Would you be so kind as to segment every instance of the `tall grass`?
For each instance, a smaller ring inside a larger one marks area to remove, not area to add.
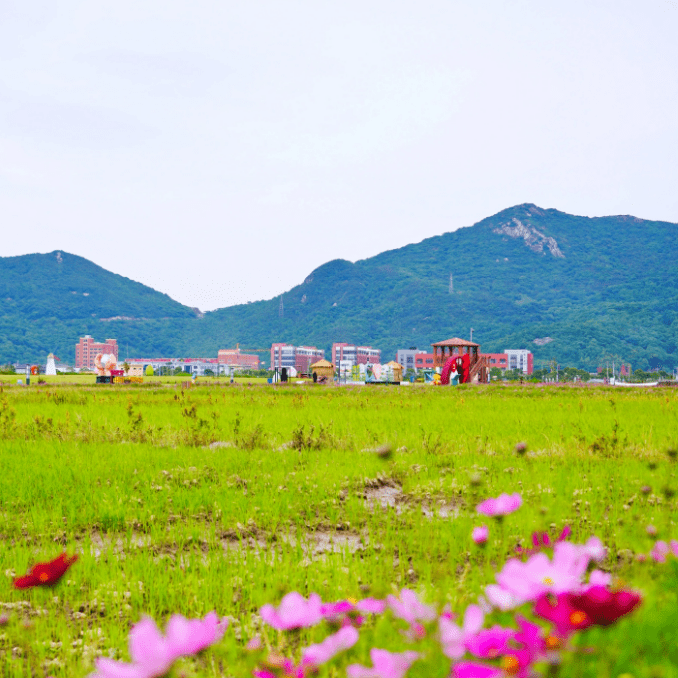
[[[197,617],[213,609],[235,620],[224,641],[208,658],[185,661],[186,676],[244,675],[238,665],[242,643],[261,627],[256,610],[292,590],[320,593],[324,600],[386,594],[406,585],[430,599],[457,609],[475,599],[518,544],[528,544],[532,530],[555,530],[571,524],[575,542],[597,534],[610,549],[606,567],[645,592],[648,599],[638,618],[651,619],[652,605],[673,606],[670,567],[633,561],[633,555],[652,548],[645,527],[653,523],[662,538],[676,537],[676,462],[666,451],[676,446],[678,399],[672,389],[632,392],[601,388],[376,388],[205,386],[191,389],[75,386],[7,388],[0,394],[0,570],[6,577],[0,605],[12,614],[9,623],[0,629],[0,663],[6,676],[82,676],[92,669],[92,657],[114,651],[124,659],[128,629],[144,613],[160,620],[175,612]],[[566,675],[610,675],[633,668],[632,675],[674,675],[671,660],[653,656],[652,649],[631,667],[631,619],[609,633],[604,648]],[[472,527],[480,523],[473,507],[484,498],[508,491],[521,493],[526,505],[492,533],[487,550],[482,552],[469,541]],[[65,549],[81,556],[55,590],[12,591],[11,577]],[[635,641],[651,649],[654,629]],[[528,455],[514,453],[517,441],[528,442]],[[375,451],[387,443],[394,452],[388,459]],[[280,639],[269,628],[265,639],[274,646]]]

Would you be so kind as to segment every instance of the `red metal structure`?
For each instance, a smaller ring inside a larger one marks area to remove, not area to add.
[[[486,383],[488,372],[487,360],[480,352],[480,345],[475,343],[458,338],[453,338],[439,342],[433,343],[434,367],[444,368],[440,383],[449,383],[449,377],[453,365],[456,365],[459,376],[459,383]],[[447,382],[442,377],[447,376]]]

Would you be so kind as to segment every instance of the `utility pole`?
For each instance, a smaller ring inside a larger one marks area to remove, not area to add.
[[[279,318],[283,318],[284,316],[284,311],[283,298],[281,294],[279,305]]]
[[[454,274],[450,273],[449,278],[449,294],[453,294],[454,292],[453,279],[453,275]]]

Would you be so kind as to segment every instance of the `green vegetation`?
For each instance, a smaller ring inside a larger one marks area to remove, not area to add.
[[[471,226],[354,263],[332,260],[309,274],[304,282],[284,294],[285,318],[278,318],[279,299],[234,306],[198,316],[193,311],[146,287],[110,273],[81,258],[62,253],[0,259],[0,361],[25,359],[42,360],[50,350],[70,362],[78,336],[88,333],[98,339],[114,337],[134,355],[215,355],[218,348],[237,344],[263,348],[275,341],[316,345],[327,350],[334,340],[376,345],[388,359],[402,346],[430,347],[431,342],[453,336],[469,337],[470,327],[485,352],[500,352],[507,348],[531,348],[537,368],[552,360],[589,371],[613,359],[643,370],[678,366],[678,232],[676,224],[643,220],[625,216],[585,218],[527,204],[510,208]],[[449,275],[454,275],[454,292],[449,294]]]
[[[568,523],[577,543],[596,533],[610,550],[602,568],[641,591],[646,599],[639,611],[610,629],[588,631],[579,646],[596,648],[592,653],[566,651],[560,676],[676,676],[675,637],[678,572],[671,563],[637,562],[633,556],[653,548],[645,526],[652,524],[664,540],[676,537],[677,500],[676,447],[678,395],[673,388],[624,393],[610,388],[517,386],[372,388],[229,386],[224,379],[184,391],[167,378],[157,385],[6,387],[0,394],[0,511],[2,517],[0,569],[6,576],[0,607],[11,617],[0,630],[0,661],[4,676],[86,676],[96,656],[107,654],[127,660],[127,632],[146,613],[161,623],[176,611],[193,618],[214,610],[233,619],[223,641],[203,658],[181,661],[185,676],[244,675],[243,643],[261,630],[267,646],[295,653],[279,634],[263,627],[256,612],[265,602],[277,603],[287,591],[317,592],[328,602],[345,597],[383,596],[407,585],[431,602],[448,603],[455,612],[474,601],[517,544],[529,545],[532,530],[558,531]],[[11,577],[65,549],[81,556],[56,589],[11,590]],[[525,505],[492,529],[486,552],[471,544],[470,533],[481,521],[473,509],[480,500],[504,492],[521,492]],[[317,628],[300,632],[293,643],[306,645],[319,637]],[[351,650],[351,660],[368,664],[365,645]],[[526,440],[529,453],[517,456],[514,445]],[[379,641],[386,629],[365,627]],[[375,453],[383,444],[391,445],[392,455]]]

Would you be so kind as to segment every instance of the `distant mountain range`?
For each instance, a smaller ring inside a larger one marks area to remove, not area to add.
[[[0,258],[0,361],[41,360],[50,352],[72,363],[77,337],[90,333],[96,339],[117,338],[124,354],[151,356],[216,356],[217,349],[232,346],[263,348],[278,340],[328,349],[334,340],[377,346],[386,358],[394,357],[396,348],[428,348],[432,342],[454,336],[468,337],[471,329],[483,352],[500,352],[507,348],[528,348],[535,354],[536,364],[555,358],[560,364],[594,368],[608,360],[631,362],[634,369],[678,365],[678,225],[626,216],[586,218],[523,203],[470,226],[353,263],[334,259],[311,272],[303,282],[282,295],[285,314],[279,318],[280,297],[201,314],[150,288],[110,272],[83,258],[63,252]]]

